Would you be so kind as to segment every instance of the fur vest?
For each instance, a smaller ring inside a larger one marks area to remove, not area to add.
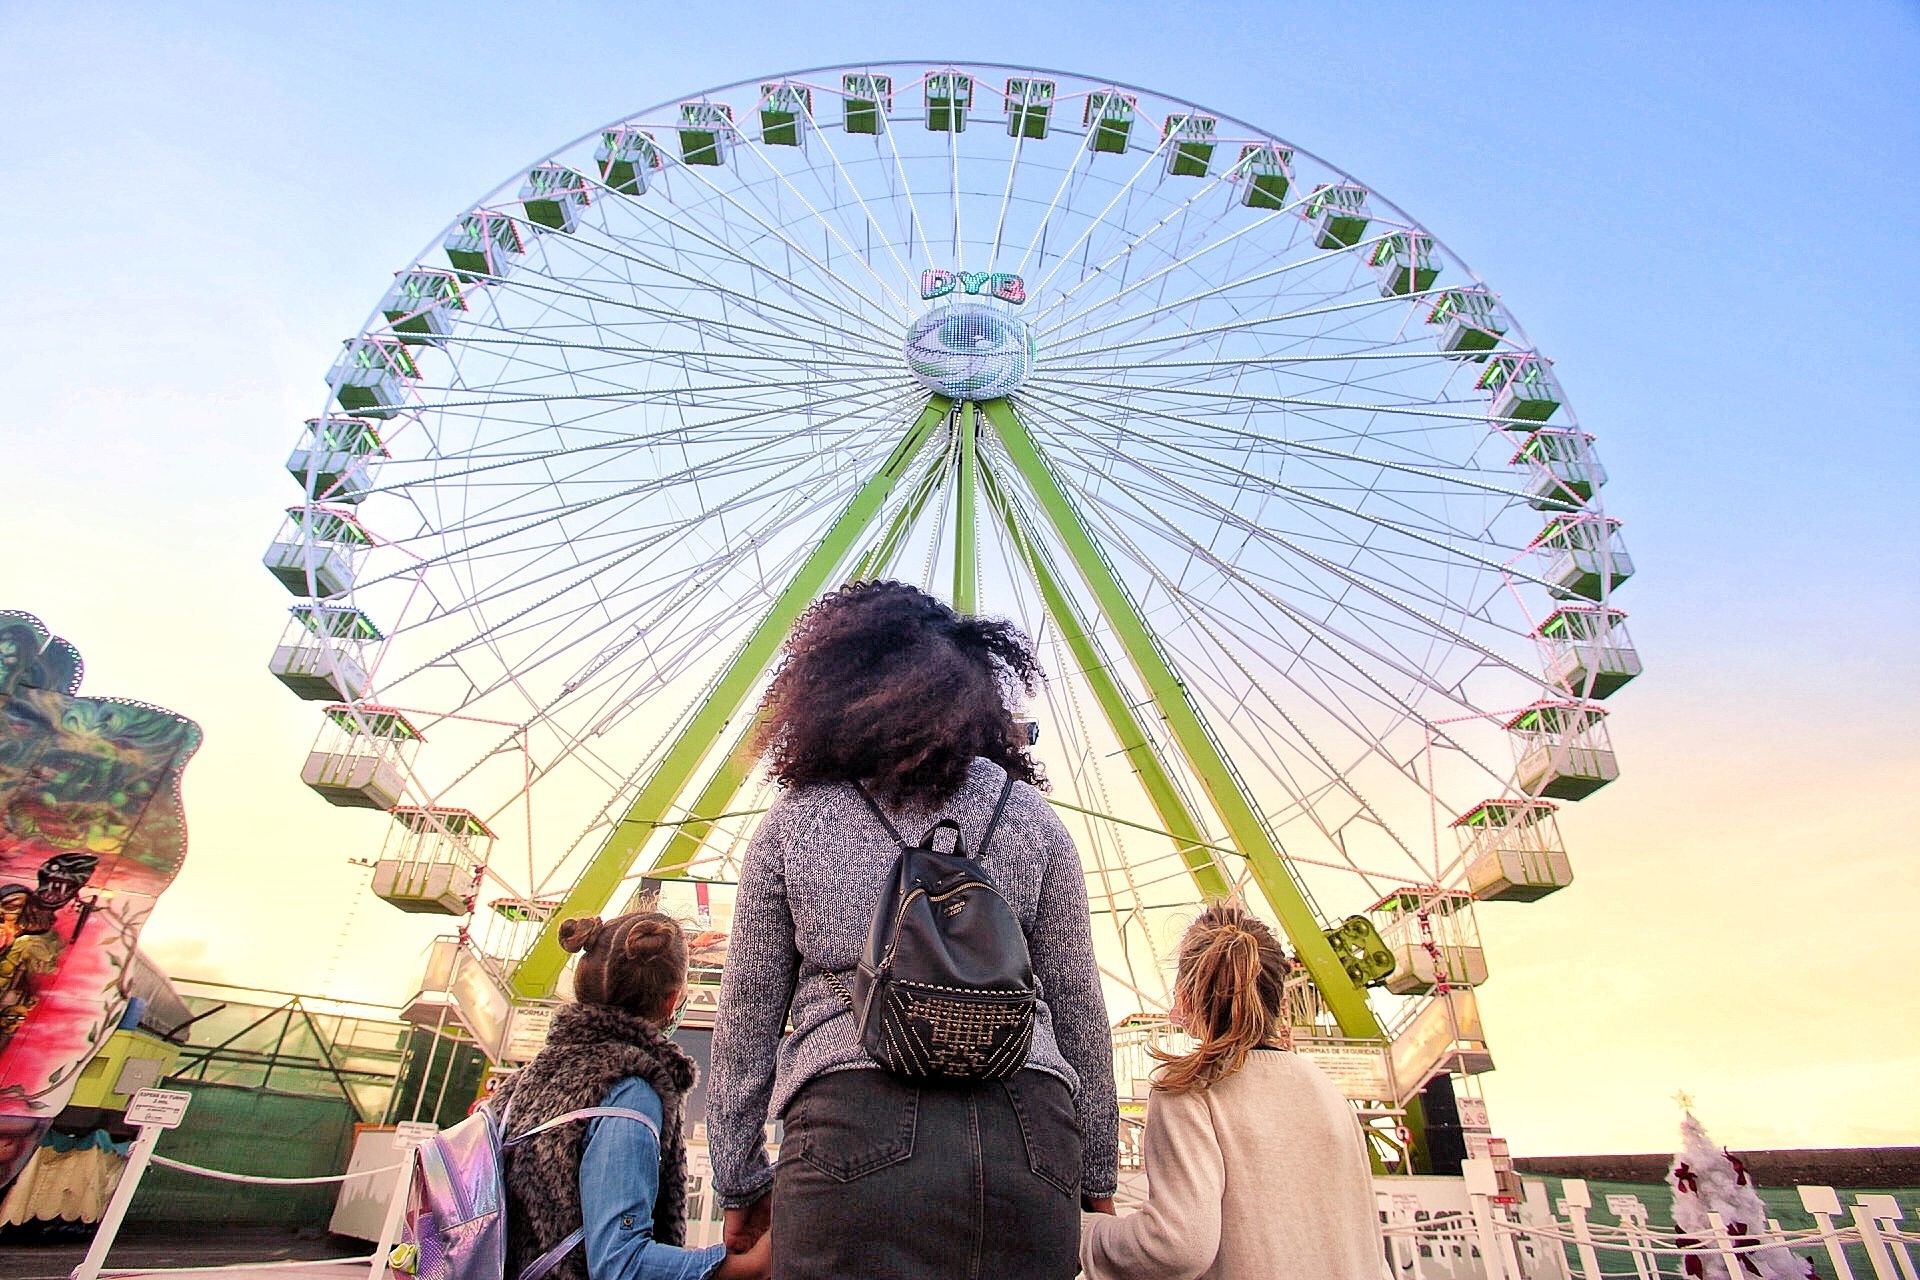
[[[659,1095],[663,1116],[660,1138],[661,1164],[652,1238],[664,1244],[682,1245],[685,1237],[686,1157],[682,1123],[682,1097],[696,1079],[695,1062],[653,1023],[608,1005],[576,1003],[557,1010],[546,1046],[530,1063],[500,1084],[492,1104],[504,1120],[503,1138],[511,1138],[567,1111],[600,1105],[611,1088],[626,1077],[639,1077]],[[509,1215],[507,1276],[514,1276],[582,1223],[579,1171],[589,1120],[580,1120],[536,1136],[507,1153],[505,1178]],[[588,1280],[584,1250],[576,1249],[551,1274],[552,1280]]]

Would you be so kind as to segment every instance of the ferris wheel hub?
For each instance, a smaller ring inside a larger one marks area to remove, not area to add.
[[[1007,395],[1027,380],[1035,365],[1036,345],[1030,326],[990,302],[957,302],[938,306],[909,324],[902,349],[915,378],[930,391],[957,400],[984,400]]]

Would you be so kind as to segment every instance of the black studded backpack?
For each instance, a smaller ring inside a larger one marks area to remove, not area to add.
[[[1010,1077],[1024,1067],[1034,1031],[1037,998],[1025,932],[984,866],[964,849],[958,825],[950,819],[935,824],[916,846],[909,846],[863,786],[862,799],[901,850],[875,913],[864,955],[847,985],[838,975],[828,975],[857,1018],[862,1046],[877,1063],[898,1076],[914,1080],[981,1081]],[[1009,776],[982,837],[978,855],[983,857],[1015,783]],[[953,833],[950,848],[939,847],[942,831]]]

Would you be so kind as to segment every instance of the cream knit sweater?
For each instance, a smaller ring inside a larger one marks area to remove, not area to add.
[[[1240,1071],[1208,1088],[1181,1095],[1152,1093],[1144,1145],[1149,1198],[1142,1210],[1121,1218],[1092,1214],[1082,1235],[1082,1263],[1087,1280],[1378,1280],[1386,1274],[1370,1170],[1354,1112],[1315,1066],[1289,1051],[1259,1050]]]

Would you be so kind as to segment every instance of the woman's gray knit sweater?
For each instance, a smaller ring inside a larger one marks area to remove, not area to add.
[[[876,907],[899,850],[850,784],[822,784],[787,791],[777,799],[751,840],[743,864],[714,1040],[707,1100],[707,1129],[716,1191],[729,1208],[751,1203],[767,1192],[772,1179],[763,1130],[809,1079],[832,1071],[879,1067],[861,1048],[849,1007],[823,975],[852,971],[861,956]],[[1074,1092],[1084,1141],[1083,1194],[1109,1196],[1115,1188],[1117,1118],[1110,1031],[1093,950],[1083,870],[1069,832],[1036,789],[1016,783],[983,862],[1026,931],[1041,1001],[1028,1065],[1062,1078]],[[960,791],[939,809],[889,811],[898,830],[911,841],[942,817],[957,821],[968,849],[975,852],[1007,775],[998,765],[976,758]],[[793,1034],[780,1040],[790,1016]]]

